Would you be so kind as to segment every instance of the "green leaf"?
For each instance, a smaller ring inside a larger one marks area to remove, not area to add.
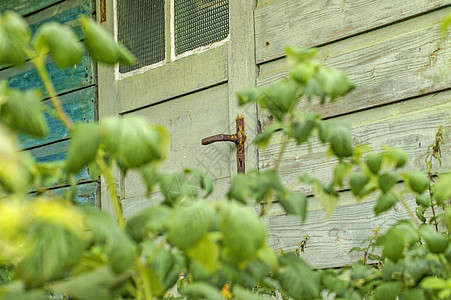
[[[424,289],[433,289],[440,290],[446,288],[446,282],[444,279],[430,276],[429,276],[427,277],[426,277],[421,281],[420,286]]]
[[[341,123],[337,123],[329,128],[330,132],[330,136],[329,141],[331,145],[331,149],[336,156],[340,158],[352,156],[353,150],[353,146],[351,134],[349,127]]]
[[[285,190],[287,191],[277,193],[276,195],[278,200],[280,204],[288,214],[296,215],[300,217],[301,221],[305,221],[306,216],[307,212],[307,199],[305,195],[300,193],[296,193],[291,191]]]
[[[318,136],[320,140],[323,144],[326,143],[330,142],[331,130],[331,129],[334,125],[334,124],[323,122],[319,122],[317,123],[318,131]]]
[[[333,274],[327,273],[322,276],[321,275],[321,280],[324,285],[327,289],[328,291],[337,293],[341,293],[347,290],[348,288],[348,284],[342,280],[338,279],[336,274]]]
[[[183,174],[174,174],[172,175],[160,174],[160,185],[161,191],[165,197],[165,204],[171,206],[175,206],[179,204],[185,200],[193,201],[198,198],[198,188],[196,184],[189,178]]]
[[[325,209],[326,213],[326,217],[328,217],[335,211],[338,201],[338,197],[332,191],[332,193],[328,191],[323,187],[319,181],[315,181],[313,186],[314,190],[314,194],[316,198],[318,198],[321,202],[322,207]]]
[[[109,257],[112,269],[117,273],[121,273],[133,267],[135,262],[136,250],[136,245],[123,229],[119,228],[117,224],[113,218],[105,212],[96,210],[89,209],[84,212],[87,227],[90,229],[92,243],[98,244],[104,246],[107,251],[106,253]]]
[[[377,300],[395,300],[397,296],[401,290],[402,284],[402,282],[386,282],[388,283],[384,283],[376,288],[374,294],[374,299]]]
[[[361,173],[352,173],[349,178],[349,182],[353,195],[357,197],[361,195],[364,190],[365,185],[368,183],[368,178],[364,175]]]
[[[55,22],[47,22],[38,29],[34,43],[35,49],[42,54],[49,52],[59,68],[65,68],[76,65],[81,59],[84,49],[83,45],[78,40],[71,28],[69,26],[60,24]]]
[[[293,253],[288,253],[279,258],[281,266],[276,275],[276,277],[283,288],[289,296],[296,300],[316,299],[319,295],[319,280],[316,273],[299,257]]]
[[[396,183],[398,178],[395,174],[391,173],[385,173],[378,176],[378,181],[380,189],[385,193],[387,193],[394,187]]]
[[[449,174],[440,175],[438,179],[437,179],[433,189],[434,193],[434,196],[438,204],[443,204],[446,200],[451,198],[451,173],[447,173]]]
[[[136,61],[133,55],[124,47],[116,43],[111,35],[104,30],[101,26],[91,19],[85,16],[81,16],[80,20],[85,34],[84,45],[95,61],[113,65],[117,63],[132,65]]]
[[[1,112],[1,116],[11,128],[35,137],[44,137],[48,131],[48,127],[43,112],[43,107],[41,102],[42,98],[42,93],[38,90],[30,90],[23,92],[13,89],[8,89],[6,93],[7,100],[2,107]]]
[[[255,213],[245,206],[235,203],[228,203],[224,208],[221,214],[220,225],[220,229],[224,236],[224,247],[228,256],[238,265],[255,259],[259,249],[264,246],[266,238],[266,232],[265,227]]]
[[[261,296],[260,296],[255,293],[245,289],[237,285],[233,287],[233,290],[234,300],[266,300],[269,298]]]
[[[296,121],[291,124],[291,129],[293,136],[296,141],[297,145],[299,145],[307,141],[311,135],[314,128],[315,128],[316,120],[319,119],[319,115],[315,114],[304,114],[303,113],[302,118],[300,121]]]
[[[275,132],[283,128],[284,124],[279,122],[275,122],[270,125],[255,138],[253,142],[257,147],[261,148],[265,148],[268,144],[274,132]]]
[[[11,11],[8,11],[0,16],[0,64],[5,65],[19,65],[23,64],[27,57],[26,50],[31,37],[31,33],[27,23],[19,14]]]
[[[204,237],[196,244],[192,247],[186,250],[186,253],[189,258],[194,260],[207,270],[213,273],[217,268],[219,252],[219,248],[217,244],[213,241],[209,235],[204,235]]]
[[[354,89],[354,85],[350,82],[346,74],[342,71],[327,67],[323,67],[318,69],[315,77],[322,92],[330,98],[330,101],[333,101],[337,98],[343,96]]]
[[[377,175],[381,167],[382,163],[383,155],[379,153],[370,153],[365,157],[366,163],[372,173]]]
[[[417,207],[415,211],[416,213],[416,215],[420,221],[424,223],[426,222],[426,218],[425,218],[424,214],[428,208],[428,207],[420,205],[420,206]]]
[[[386,149],[385,147],[385,157],[389,159],[388,160],[393,162],[396,168],[400,168],[404,166],[407,162],[408,161],[408,157],[404,150],[397,148],[391,148],[387,147]]]
[[[407,290],[406,288],[400,296],[400,300],[407,300],[411,299],[420,300],[425,300],[427,299],[425,294],[423,290],[420,288],[408,288]]]
[[[448,239],[444,236],[436,232],[435,228],[432,227],[432,225],[425,225],[425,224],[421,226],[419,230],[421,235],[424,239],[425,240],[429,250],[433,253],[441,253],[445,251],[448,246]]]
[[[344,163],[342,162],[337,165],[334,170],[334,180],[336,184],[340,187],[343,187],[344,185],[344,180],[347,175],[352,171],[352,165],[348,163]]]
[[[275,252],[273,248],[266,246],[267,247],[263,247],[258,250],[257,255],[258,259],[266,264],[270,269],[274,271],[278,266],[278,257]]]
[[[303,85],[307,84],[310,79],[315,75],[317,71],[320,66],[319,62],[318,62],[314,60],[309,60],[303,62],[297,63],[297,65],[291,70],[290,74],[292,78],[300,84],[304,84]]]
[[[163,231],[166,227],[166,223],[170,215],[170,208],[162,205],[153,206],[132,217],[132,218],[127,221],[127,225],[126,230],[135,241],[141,241],[147,234],[151,234],[152,237],[157,235]]]
[[[416,195],[415,197],[417,206],[418,205],[420,205],[425,207],[429,207],[431,203],[431,202],[430,198],[428,194],[423,194],[419,195]]]
[[[447,38],[448,28],[451,24],[451,14],[448,13],[448,15],[444,17],[444,18],[441,22],[440,26],[440,30],[443,38]]]
[[[266,97],[264,99],[265,104],[270,113],[279,121],[282,121],[284,117],[290,110],[294,109],[294,105],[297,101],[297,97],[298,85],[293,81],[289,81],[287,80],[274,83],[265,90]]]
[[[421,194],[428,188],[429,184],[429,179],[427,175],[420,171],[409,171],[404,177],[408,185],[415,193],[420,194]]]
[[[297,62],[302,62],[306,60],[310,60],[315,58],[317,54],[317,49],[315,48],[307,48],[291,47],[287,47],[285,48],[285,52],[286,54],[288,59]]]
[[[389,193],[384,193],[379,196],[379,197],[374,208],[374,213],[375,211],[376,216],[388,210],[394,206],[396,204],[397,200],[395,196],[393,194]]]
[[[199,202],[189,207],[177,207],[168,221],[167,225],[169,230],[167,236],[169,242],[181,249],[186,250],[194,246],[201,241],[204,236],[210,228],[214,220],[215,212],[210,204],[203,202]]]
[[[251,103],[256,102],[263,97],[264,97],[264,93],[263,89],[257,87],[251,86],[253,87],[249,87],[242,90],[237,93],[238,103],[239,106],[243,106],[248,104]]]
[[[72,277],[68,280],[58,282],[52,285],[51,286],[52,291],[57,294],[65,294],[80,300],[107,300],[114,299],[114,296],[111,291],[119,284],[125,281],[128,277],[126,277],[114,274],[107,266],[89,272],[85,273],[78,276]]]
[[[208,197],[213,191],[214,186],[212,181],[211,178],[202,172],[198,170],[194,169],[185,169],[184,172],[185,175],[190,175],[194,176],[197,180],[199,184],[200,188],[202,188],[205,192],[204,198]]]
[[[97,124],[87,123],[89,124],[81,123],[74,126],[71,130],[71,139],[69,143],[68,152],[66,163],[66,170],[70,173],[76,173],[94,160],[101,140],[101,132],[100,128]]]
[[[377,245],[383,245],[383,250],[382,252],[383,256],[388,258],[395,262],[397,262],[400,258],[404,256],[404,251],[407,247],[416,243],[419,241],[419,236],[415,226],[412,222],[408,221],[402,221],[389,228],[385,234],[377,238]]]
[[[24,280],[30,284],[39,284],[56,279],[63,278],[72,267],[80,261],[84,248],[84,242],[78,234],[62,226],[39,220],[35,220],[32,225],[27,243],[24,249],[26,249],[23,260],[19,263],[17,271]]]
[[[219,290],[215,287],[203,282],[196,282],[187,285],[181,290],[181,294],[187,297],[187,300],[197,300],[201,299],[216,300],[224,300],[221,295]]]

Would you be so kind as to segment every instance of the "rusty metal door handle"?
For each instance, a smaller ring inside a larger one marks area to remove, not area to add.
[[[235,134],[219,134],[215,135],[205,138],[201,141],[202,145],[208,145],[215,142],[220,142],[227,141],[235,143],[237,148],[236,158],[237,162],[237,173],[245,173],[245,144],[246,140],[245,125],[244,118],[240,116],[237,116],[236,121],[236,130]]]

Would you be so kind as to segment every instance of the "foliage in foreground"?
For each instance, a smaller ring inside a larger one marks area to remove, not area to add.
[[[320,115],[296,110],[301,101],[319,98],[322,103],[334,101],[354,88],[343,72],[323,66],[315,59],[316,49],[287,48],[287,56],[293,65],[290,77],[265,88],[251,87],[237,94],[240,105],[257,104],[276,119],[253,141],[258,147],[265,147],[274,135],[283,140],[278,159],[273,169],[260,172],[255,170],[234,177],[226,201],[209,202],[204,200],[213,190],[212,181],[198,170],[185,170],[177,174],[163,174],[157,170],[168,152],[169,137],[165,129],[139,118],[107,118],[96,124],[73,124],[62,108],[44,66],[49,54],[61,69],[76,64],[85,48],[100,63],[133,63],[134,58],[88,18],[80,19],[85,31],[85,39],[80,43],[68,27],[54,23],[44,24],[32,38],[26,22],[13,12],[0,16],[0,65],[20,66],[29,59],[40,75],[53,106],[44,108],[40,101],[43,97],[40,91],[20,91],[9,87],[5,81],[0,83],[0,256],[1,299],[48,299],[50,295],[63,295],[75,299],[150,299],[166,297],[169,289],[176,285],[180,294],[189,299],[223,299],[224,295],[237,299],[264,299],[263,295],[280,294],[283,298],[316,299],[327,293],[346,299],[442,299],[451,296],[451,249],[448,235],[451,224],[451,210],[447,208],[451,193],[451,174],[436,175],[402,170],[408,159],[403,150],[388,147],[379,152],[369,152],[368,146],[353,146],[349,128],[342,124],[322,121]],[[328,147],[328,155],[337,159],[332,182],[326,183],[307,175],[301,176],[298,181],[312,185],[314,193],[329,214],[333,212],[339,198],[338,190],[349,188],[358,202],[370,194],[378,194],[374,214],[382,214],[399,202],[409,212],[411,219],[400,221],[386,231],[368,240],[368,246],[351,250],[364,252],[365,260],[338,270],[313,270],[295,253],[276,254],[266,243],[266,229],[260,218],[247,205],[263,203],[261,214],[275,201],[289,214],[298,216],[302,220],[306,219],[308,196],[290,190],[280,182],[277,171],[288,141],[301,145],[315,138]],[[71,138],[66,160],[49,163],[37,163],[29,153],[19,151],[18,133],[42,138],[48,132],[44,111],[57,117],[68,128]],[[131,169],[138,170],[150,194],[158,189],[165,196],[163,201],[128,220],[124,219],[111,170],[117,166],[124,175]],[[73,203],[76,190],[75,175],[88,165],[94,180],[102,174],[107,182],[117,221],[101,211],[76,207]],[[71,185],[63,196],[54,194],[49,188],[63,182]],[[418,207],[414,213],[404,200],[409,194],[415,197]],[[430,157],[439,158],[439,146],[430,148]],[[428,219],[424,214],[430,206],[437,215]],[[367,265],[367,258],[380,260],[376,266]],[[381,257],[373,253],[374,247],[381,247]]]

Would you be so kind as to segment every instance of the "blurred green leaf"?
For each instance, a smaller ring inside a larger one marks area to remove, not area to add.
[[[275,122],[271,124],[267,127],[267,128],[257,135],[258,136],[254,139],[253,143],[260,148],[265,148],[268,144],[273,134],[284,127],[283,123],[279,122]]]
[[[169,207],[163,205],[159,205],[148,208],[129,219],[127,222],[126,230],[135,241],[141,241],[147,234],[151,233],[152,237],[156,236],[163,231],[166,227],[166,223],[170,215],[171,211]]]
[[[290,110],[294,109],[294,105],[297,100],[297,95],[298,88],[297,84],[293,81],[286,80],[284,81],[277,82],[268,87],[265,91],[265,96],[264,101],[268,110],[278,121],[282,121],[284,117]]]
[[[321,201],[321,206],[325,209],[326,213],[326,217],[329,217],[335,211],[338,201],[338,196],[332,191],[330,191],[324,188],[324,187],[319,181],[315,181],[313,186],[314,192],[315,197]]]
[[[231,260],[238,265],[255,259],[259,249],[264,246],[266,238],[266,232],[265,227],[255,213],[245,206],[237,203],[228,203],[224,208],[221,214],[220,223],[220,229],[224,236],[223,240],[226,253]]]
[[[41,26],[37,31],[34,43],[35,49],[42,54],[49,52],[59,68],[65,68],[76,65],[81,59],[84,49],[83,45],[78,40],[71,28],[69,26],[60,24],[55,22],[48,22]]]
[[[349,127],[341,123],[337,123],[329,128],[330,134],[329,140],[331,147],[331,149],[336,156],[340,158],[352,156],[353,150],[353,146],[351,134]]]
[[[209,176],[202,172],[198,170],[194,169],[185,169],[184,172],[185,175],[191,175],[195,178],[197,179],[200,188],[204,190],[205,192],[204,198],[208,197],[213,191],[214,187],[213,182]]]
[[[181,290],[181,294],[188,298],[186,299],[189,300],[197,300],[201,299],[216,300],[224,300],[221,295],[219,290],[216,288],[206,283],[202,282],[196,282],[187,285]]]
[[[215,213],[211,205],[204,202],[199,202],[187,207],[176,207],[167,224],[169,231],[167,235],[168,241],[182,250],[186,250],[194,246],[201,241],[204,236],[210,228],[214,219]]]
[[[260,98],[264,97],[264,92],[261,88],[252,86],[253,87],[249,87],[242,90],[237,93],[238,103],[239,106],[243,106],[248,104],[250,103],[257,102]]]
[[[136,61],[133,55],[124,47],[116,43],[111,35],[108,33],[99,25],[93,20],[85,16],[81,16],[80,19],[84,32],[84,45],[94,60],[103,63],[113,65],[117,63],[132,65]]]
[[[382,254],[396,263],[404,254],[404,250],[411,245],[419,241],[419,235],[417,231],[415,226],[410,222],[402,221],[389,228],[385,234],[377,238],[377,245],[383,245],[383,249]]]
[[[388,193],[395,185],[398,179],[398,178],[395,174],[391,173],[385,173],[378,176],[378,181],[380,189],[385,193]]]
[[[300,121],[296,121],[291,124],[291,130],[293,134],[293,136],[296,141],[297,145],[299,145],[307,141],[311,135],[313,130],[315,127],[316,121],[320,119],[320,115],[313,113],[303,113]]]
[[[324,99],[324,96],[328,96],[332,102],[339,97],[343,96],[354,89],[354,85],[350,82],[346,74],[342,71],[327,67],[323,67],[319,68],[315,76],[319,86],[324,94],[318,96]]]
[[[396,168],[400,168],[404,166],[407,163],[408,157],[404,150],[403,150],[399,148],[394,148],[386,147],[385,150],[385,157],[394,164]]]
[[[0,64],[5,65],[19,65],[23,64],[27,57],[28,44],[31,37],[31,33],[27,23],[19,14],[11,11],[8,11],[0,16]]]
[[[382,284],[377,287],[376,288],[374,294],[374,299],[377,300],[395,300],[397,296],[401,290],[402,286],[402,282],[388,282]]]
[[[438,179],[436,181],[433,189],[435,198],[438,204],[443,204],[446,200],[451,198],[451,173],[447,173],[449,174],[440,175]]]
[[[204,235],[204,237],[196,244],[190,248],[186,250],[186,254],[187,254],[189,258],[194,260],[207,270],[212,273],[216,270],[218,262],[219,250],[220,250],[217,244],[211,239],[209,235]]]
[[[415,193],[420,194],[421,194],[428,188],[429,184],[429,180],[428,176],[424,173],[420,171],[410,171],[404,176],[403,176],[408,185]]]
[[[280,204],[288,214],[296,215],[300,217],[301,221],[305,221],[306,216],[307,212],[307,199],[305,195],[300,193],[297,193],[287,190],[283,192],[278,192],[276,195],[278,200]]]
[[[68,152],[66,163],[66,170],[70,173],[76,173],[94,160],[99,146],[101,141],[101,132],[100,128],[97,124],[87,123],[89,124],[81,123],[76,125],[70,130],[71,138],[69,143]]]
[[[264,300],[269,298],[265,297],[258,295],[255,293],[247,290],[237,285],[236,284],[233,289],[234,300]]]
[[[382,163],[383,155],[379,153],[370,153],[365,157],[366,163],[372,173],[377,175],[381,167]]]
[[[394,206],[396,204],[397,200],[395,196],[391,193],[382,193],[379,197],[376,202],[376,204],[374,207],[374,211],[376,215],[376,216],[388,210]]]
[[[298,62],[295,66],[291,71],[290,74],[292,78],[300,84],[304,85],[308,83],[311,78],[315,75],[318,69],[321,65],[317,61],[313,60],[310,60],[306,61]]]
[[[293,61],[296,62],[302,62],[306,60],[310,60],[315,58],[317,54],[317,49],[315,48],[307,48],[291,47],[287,47],[285,48],[285,52],[286,54],[288,59]]]
[[[280,284],[289,296],[296,300],[316,299],[319,295],[319,280],[317,274],[299,257],[293,253],[290,253],[283,255],[279,258],[281,266],[276,276]]]
[[[48,127],[43,112],[44,110],[41,102],[42,98],[42,93],[38,90],[30,90],[23,92],[13,89],[9,89],[6,93],[7,100],[2,107],[1,111],[1,117],[11,128],[23,133],[31,135],[35,137],[44,137],[48,131]]]
[[[334,180],[336,184],[340,187],[343,187],[344,185],[344,180],[347,175],[352,171],[352,165],[348,163],[346,163],[340,162],[334,169]]]
[[[426,277],[421,281],[420,286],[425,289],[436,289],[438,290],[446,288],[446,282],[445,280],[441,278],[434,277],[428,276],[430,277]]]
[[[419,230],[421,235],[426,242],[427,245],[429,250],[433,253],[441,253],[445,251],[449,244],[448,239],[444,236],[436,232],[435,228],[432,227],[432,225],[427,225],[425,224],[421,226]]]
[[[361,173],[352,173],[349,178],[349,184],[351,188],[352,194],[357,197],[361,196],[364,190],[365,185],[367,184],[369,179],[364,175]]]

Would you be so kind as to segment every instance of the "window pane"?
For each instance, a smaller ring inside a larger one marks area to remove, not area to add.
[[[228,36],[229,30],[229,19],[228,0],[175,0],[175,51],[177,55],[190,50],[222,40]]]
[[[120,65],[119,71],[123,73],[143,67],[164,60],[165,56],[165,17],[164,0],[117,0],[118,4],[117,10],[118,20],[118,40],[128,48],[137,58],[137,64],[133,66]]]

